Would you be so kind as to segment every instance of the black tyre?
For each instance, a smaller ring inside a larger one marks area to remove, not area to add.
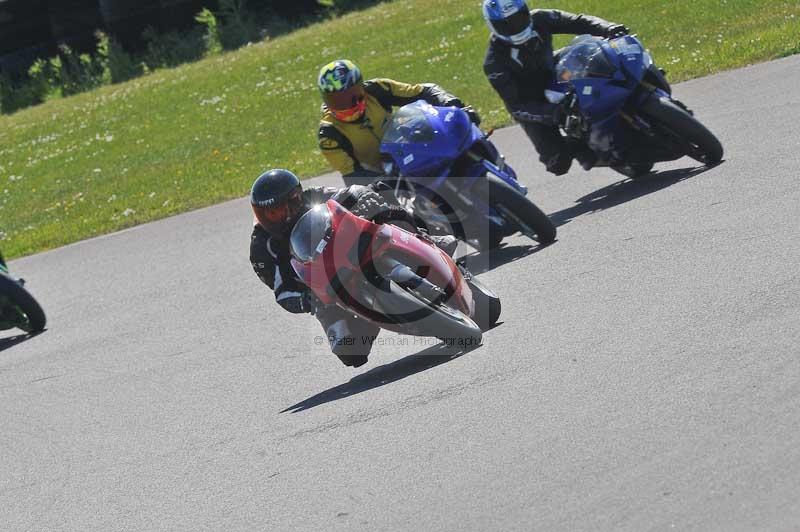
[[[484,200],[507,220],[515,224],[523,234],[543,244],[552,243],[556,238],[557,231],[555,226],[545,213],[540,210],[535,204],[501,179],[493,175],[487,175],[485,185],[476,188],[476,192],[482,195]]]
[[[404,288],[393,282],[388,282],[383,289],[375,292],[375,299],[384,318],[399,325],[398,332],[420,336],[439,338],[450,345],[476,346],[480,344],[482,337],[481,328],[470,318],[462,312],[442,303],[432,303],[412,290]]]
[[[654,163],[633,163],[620,166],[612,166],[611,168],[625,176],[635,180],[643,177],[651,173]]]
[[[46,324],[46,318],[43,310],[36,300],[32,297],[28,291],[16,281],[4,273],[0,272],[0,295],[2,295],[24,315],[23,323],[19,323],[19,328],[30,333],[43,331]]]
[[[472,292],[475,306],[475,312],[473,318],[484,333],[495,326],[500,316],[502,308],[500,298],[475,277],[469,279],[468,283]]]
[[[719,163],[723,157],[723,147],[715,135],[685,109],[666,97],[658,97],[654,95],[643,104],[640,111],[642,115],[654,121],[654,125],[673,142],[679,146],[686,155],[704,164],[711,165]]]

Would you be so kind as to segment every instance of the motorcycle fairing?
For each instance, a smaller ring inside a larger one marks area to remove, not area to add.
[[[417,274],[443,289],[448,299],[453,298],[457,307],[471,317],[475,311],[470,289],[451,257],[428,241],[415,234],[389,224],[379,225],[354,215],[332,199],[310,211],[303,216],[330,216],[331,231],[317,246],[322,250],[304,262],[293,252],[291,263],[300,280],[326,305],[336,304],[351,311],[365,319],[376,322],[387,328],[379,309],[368,308],[370,304],[381,300],[374,292],[378,290],[386,290],[386,285],[378,277],[374,261],[385,253],[417,270]],[[296,242],[306,237],[298,233],[313,224],[304,223],[301,217],[292,233],[291,241]],[[318,235],[309,235],[311,247]],[[323,213],[321,209],[327,209],[329,213]]]
[[[435,107],[423,101],[417,101],[403,107],[394,115],[381,145],[381,152],[390,155],[394,160],[401,175],[446,177],[453,162],[471,145],[483,136],[482,132],[471,123],[467,114],[456,107]]]
[[[481,224],[484,219],[493,227],[506,234],[513,234],[517,229],[504,221],[490,206],[468,192],[488,172],[502,179],[526,196],[528,190],[518,182],[516,174],[510,166],[495,164],[501,162],[500,154],[482,131],[471,122],[466,112],[456,107],[435,107],[421,101],[405,105],[394,115],[381,144],[381,152],[391,157],[400,176],[410,179],[423,186],[422,190],[431,200],[439,192],[444,190],[451,207],[460,211],[459,220],[467,224]],[[458,164],[458,176],[453,175],[454,163],[461,158],[467,150],[477,146],[490,156],[466,165]]]
[[[559,61],[556,67],[556,81],[552,89],[562,93],[573,90],[581,113],[588,122],[589,128],[587,144],[606,161],[621,161],[641,134],[646,134],[649,126],[646,122],[639,121],[628,128],[619,111],[638,108],[650,94],[636,90],[649,69],[653,68],[653,60],[636,37],[628,35],[611,40],[585,35],[577,37],[561,51]],[[658,96],[670,96],[658,87],[654,93]]]

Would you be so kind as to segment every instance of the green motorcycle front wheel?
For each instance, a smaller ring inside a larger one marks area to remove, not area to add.
[[[18,319],[15,325],[26,332],[33,333],[39,332],[44,330],[46,325],[46,317],[44,312],[40,305],[33,297],[20,283],[1,271],[0,274],[0,299],[5,300],[5,305],[10,305],[11,309],[0,309],[4,315],[10,311],[17,314]]]

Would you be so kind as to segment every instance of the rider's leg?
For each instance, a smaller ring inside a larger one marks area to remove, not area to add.
[[[556,175],[562,175],[568,172],[572,163],[573,155],[573,151],[568,145],[564,138],[556,127],[535,123],[523,123],[522,127],[534,145],[540,156],[540,161],[545,164],[547,170]]]

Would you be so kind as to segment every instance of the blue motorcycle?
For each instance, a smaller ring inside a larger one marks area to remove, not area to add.
[[[672,90],[662,70],[658,68],[639,40],[632,35],[609,40],[587,35],[575,37],[571,43],[556,53],[555,81],[546,95],[550,103],[560,103],[568,109],[563,131],[569,137],[587,145],[598,157],[597,166],[609,166],[630,177],[637,178],[651,171],[655,163],[688,156],[707,165],[715,165],[723,159],[723,148],[717,137],[695,118],[692,111],[672,96]]]
[[[381,147],[384,171],[400,202],[434,232],[451,234],[482,249],[497,247],[504,237],[519,232],[543,244],[552,243],[556,237],[556,228],[550,219],[527,197],[527,189],[518,182],[515,172],[505,161],[487,135],[471,122],[466,112],[456,107],[434,107],[420,100],[402,107],[394,115],[383,136]]]

